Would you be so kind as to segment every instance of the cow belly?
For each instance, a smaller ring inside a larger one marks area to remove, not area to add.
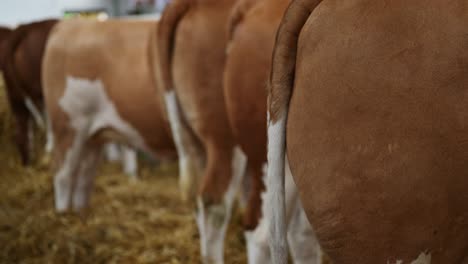
[[[446,51],[441,55],[437,44],[432,46],[419,32],[435,28],[432,24],[394,25],[393,21],[406,21],[406,14],[399,20],[385,21],[384,5],[381,12],[370,12],[366,19],[360,21],[361,13],[339,10],[333,15],[319,8],[302,30],[299,46],[294,90],[290,105],[287,128],[287,149],[292,172],[299,187],[304,207],[325,252],[337,263],[396,263],[400,260],[406,263],[431,257],[432,263],[461,263],[468,251],[468,195],[464,189],[468,184],[468,161],[466,118],[467,108],[465,93],[468,83],[460,84],[465,79],[453,80],[460,68],[446,66],[462,63],[455,54]],[[400,31],[391,32],[383,30],[390,26],[406,28],[404,39],[398,35]],[[381,42],[382,38],[391,39],[384,47]],[[408,51],[408,43],[419,48]],[[434,34],[445,34],[451,30],[445,29]],[[454,51],[459,44],[451,42],[452,47]],[[397,60],[393,55],[401,50]]]

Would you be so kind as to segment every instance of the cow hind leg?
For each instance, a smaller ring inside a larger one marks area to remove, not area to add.
[[[81,157],[79,168],[76,177],[76,181],[73,192],[73,210],[77,212],[87,207],[89,202],[90,195],[92,191],[94,183],[94,179],[96,172],[98,163],[100,159],[101,155],[101,146],[88,146],[83,150],[82,159]]]
[[[107,143],[104,148],[106,160],[110,162],[116,162],[122,159],[120,153],[117,143]]]
[[[134,149],[126,146],[122,146],[123,156],[123,169],[125,174],[129,176],[131,180],[137,180],[138,166],[138,162],[137,151]]]
[[[21,161],[24,166],[29,165],[30,161],[30,146],[28,138],[29,132],[30,115],[24,105],[20,103],[13,103],[13,111],[15,122],[15,130],[14,128],[15,133],[14,135],[15,143],[19,153]]]
[[[31,162],[35,160],[36,159],[35,155],[36,157],[35,131],[36,133],[33,120],[30,118],[29,117],[27,124],[27,151],[29,155],[29,158]]]
[[[47,114],[45,118],[46,126],[46,139],[45,152],[49,155],[52,151],[54,147],[54,137],[52,129],[52,126],[50,118],[49,118]]]
[[[232,153],[226,153],[208,145],[207,152],[208,156],[207,165],[207,169],[201,191],[201,195],[197,198],[197,224],[199,228],[202,258],[204,263],[224,263],[223,257],[224,255],[224,241],[227,227],[231,217],[233,204],[245,173],[245,168],[247,160],[246,157],[238,147],[233,148]],[[221,194],[222,198],[218,199],[214,198],[224,189],[227,191]],[[225,179],[229,179],[227,189],[223,187]]]
[[[291,256],[294,264],[318,264],[322,263],[322,256],[320,246],[310,223],[307,218],[298,195],[298,191],[293,179],[289,166],[289,164],[286,157],[285,166],[285,182],[286,204],[286,216],[288,223],[287,237]]]
[[[298,264],[318,264],[322,263],[322,253],[318,241],[312,228],[307,218],[301,203],[298,198],[295,203],[289,224],[288,231],[288,242],[293,263]]]
[[[250,174],[252,174],[251,170],[247,169],[245,174],[237,196],[238,196],[237,201],[238,199],[238,208],[242,214],[245,214],[248,209],[249,201],[251,195],[252,187],[251,177],[254,177]]]
[[[81,164],[80,160],[83,152],[86,138],[86,132],[75,132],[69,131],[69,133],[61,138],[57,138],[57,144],[55,153],[55,157],[58,161],[58,170],[55,175],[54,180],[55,207],[57,212],[64,212],[71,209],[73,190],[78,172]]]
[[[186,201],[195,196],[201,176],[205,161],[204,160],[204,154],[197,139],[186,122],[185,123],[174,89],[165,94],[165,101],[171,128],[175,144],[179,159],[179,184],[181,192],[182,200]]]
[[[270,253],[268,237],[269,233],[268,232],[269,221],[265,205],[266,205],[265,200],[266,191],[256,190],[252,190],[259,193],[251,193],[251,198],[253,194],[254,195],[258,195],[260,199],[260,207],[253,206],[252,202],[256,202],[251,199],[248,205],[249,211],[248,209],[247,214],[254,214],[256,210],[260,210],[261,215],[254,229],[250,230],[247,225],[247,230],[244,235],[245,235],[246,245],[247,251],[248,263],[252,264],[261,263],[270,263],[271,258]],[[263,181],[266,173],[266,164],[263,169],[255,168],[252,177],[252,181],[258,180]],[[259,173],[262,175],[255,175],[255,173]],[[253,215],[249,216],[253,218]]]
[[[306,263],[315,264],[321,263],[321,251],[317,240],[310,224],[307,219],[298,195],[297,188],[292,177],[287,159],[285,157],[285,200],[287,228],[288,243],[291,250],[291,255],[293,262],[299,264]],[[269,230],[271,223],[271,212],[267,209],[271,207],[271,200],[265,199],[272,194],[272,189],[267,189],[261,195],[261,217],[259,223],[253,231],[247,231],[245,234],[249,263],[270,263],[271,261],[269,242],[272,238]],[[266,164],[263,170],[263,179],[266,179]]]
[[[249,263],[267,263],[271,262],[271,257],[269,245],[269,242],[272,238],[269,232],[269,229],[272,224],[271,220],[272,216],[268,208],[276,206],[270,202],[272,200],[265,199],[271,195],[272,195],[272,189],[267,188],[261,195],[261,217],[257,226],[253,231],[247,231],[245,235],[247,243],[247,246]],[[297,189],[296,189],[290,173],[287,158],[285,160],[285,171],[286,175],[285,182],[285,194],[286,218],[287,222],[291,222],[291,219],[295,219],[297,223],[300,223],[299,219],[294,218],[294,213],[296,210],[296,201],[298,200],[297,193]],[[260,179],[266,180],[266,165],[265,163]],[[295,229],[297,233],[306,229]],[[292,258],[296,261],[300,258]],[[303,263],[299,261],[294,263]]]

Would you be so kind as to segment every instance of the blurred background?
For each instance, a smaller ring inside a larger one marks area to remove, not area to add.
[[[109,17],[121,17],[150,18],[158,17],[163,8],[171,0],[0,0],[0,25],[13,27],[21,23],[25,23],[48,18],[66,18],[72,16],[76,16],[95,17],[101,19],[105,19]]]

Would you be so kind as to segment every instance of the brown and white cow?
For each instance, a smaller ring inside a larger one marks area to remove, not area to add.
[[[121,142],[158,156],[175,156],[175,151],[168,123],[164,114],[164,105],[152,77],[152,55],[150,43],[155,34],[156,22],[109,21],[105,22],[74,20],[60,22],[54,29],[47,45],[43,68],[44,92],[48,114],[50,118],[55,141],[53,157],[57,167],[54,182],[56,211],[64,211],[70,209],[79,210],[87,206],[95,172],[103,144],[110,140]]]
[[[269,96],[268,151],[268,187],[275,191],[268,198],[276,204],[268,209],[274,217],[272,227],[274,263],[287,263],[286,230],[284,215],[284,168],[286,151],[294,179],[298,186],[302,202],[323,249],[335,263],[468,263],[468,153],[466,144],[468,138],[468,6],[465,0],[450,1],[374,1],[294,0],[287,11],[280,27],[274,53]]]
[[[235,144],[228,121],[223,92],[223,72],[226,54],[228,16],[235,0],[174,0],[167,6],[162,16],[158,30],[158,45],[160,64],[157,75],[162,84],[165,94],[167,111],[179,156],[180,172],[181,176],[180,183],[183,194],[186,199],[196,196],[197,210],[197,223],[200,231],[201,255],[205,263],[223,263],[223,252],[225,232],[229,221],[236,192],[241,182],[245,166],[245,156]]]
[[[13,31],[9,28],[0,26],[0,71],[2,71],[2,66],[4,62],[4,58],[6,50],[6,45],[8,38],[12,32]]]
[[[31,158],[31,142],[30,138],[33,132],[32,127],[33,121],[44,130],[45,128],[45,122],[43,117],[44,105],[41,81],[41,67],[45,47],[50,31],[57,21],[55,20],[46,20],[18,26],[10,35],[6,44],[4,56],[3,74],[9,102],[15,121],[15,141],[23,164],[28,165]]]
[[[266,118],[267,100],[266,85],[270,69],[272,53],[277,29],[290,0],[280,0],[276,1],[264,0],[246,0],[238,2],[233,10],[229,27],[231,33],[224,75],[224,89],[228,116],[236,142],[247,156],[247,175],[250,181],[250,187],[247,208],[244,218],[245,234],[247,245],[249,263],[270,263],[270,254],[268,244],[268,228],[270,216],[265,214],[265,206],[262,202],[264,187],[263,181],[266,163]],[[288,172],[287,184],[288,238],[294,263],[320,263],[321,254],[313,232],[302,209],[295,186]]]

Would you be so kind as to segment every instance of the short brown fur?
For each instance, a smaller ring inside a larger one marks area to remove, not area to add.
[[[169,71],[160,75],[165,83],[165,90],[175,90],[187,126],[201,143],[206,154],[206,166],[203,178],[200,185],[199,193],[207,203],[220,203],[231,179],[231,168],[233,141],[226,114],[222,84],[222,73],[225,60],[225,54],[227,34],[226,22],[231,8],[236,0],[177,0],[169,4],[162,17],[159,30],[159,49],[163,64],[159,69]]]
[[[300,191],[303,204],[324,250],[335,263],[395,263],[398,259],[408,264],[424,252],[432,255],[432,263],[466,263],[468,259],[468,197],[465,189],[468,184],[468,154],[464,142],[468,142],[467,117],[468,59],[467,40],[468,7],[466,1],[393,1],[389,2],[360,0],[348,1],[325,0],[312,12],[307,15],[316,1],[296,1],[292,4],[301,3],[308,22],[289,27],[287,20],[283,20],[284,31],[279,32],[277,50],[291,44],[297,51],[297,59],[289,58],[298,66],[281,70],[280,60],[289,57],[276,53],[272,81],[288,80],[284,86],[272,86],[270,110],[274,121],[282,111],[288,113],[287,134],[287,151],[293,175]],[[300,16],[290,8],[286,16]],[[299,37],[286,31],[301,32]],[[294,79],[294,89],[289,103],[292,85]]]

